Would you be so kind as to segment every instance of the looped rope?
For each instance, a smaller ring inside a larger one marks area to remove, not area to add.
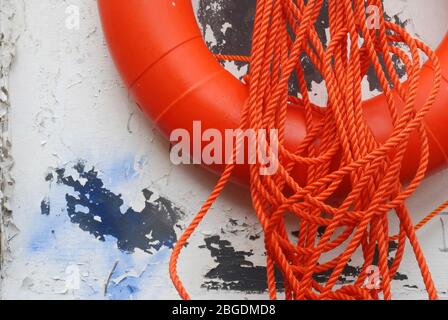
[[[260,164],[250,165],[250,190],[254,209],[264,231],[269,295],[273,299],[277,298],[275,268],[280,271],[285,281],[285,299],[391,299],[391,281],[399,268],[407,239],[411,244],[430,299],[437,299],[437,293],[415,232],[446,207],[447,201],[414,227],[405,202],[414,192],[424,177],[427,169],[429,153],[427,133],[422,120],[433,104],[440,87],[441,68],[434,52],[422,42],[411,37],[403,28],[384,20],[384,11],[381,0],[328,0],[330,42],[326,46],[319,40],[315,27],[316,20],[322,8],[324,0],[257,0],[251,57],[216,55],[218,59],[250,62],[250,72],[245,78],[249,91],[249,97],[243,109],[240,129],[278,129],[279,149],[277,173],[271,176],[259,174]],[[394,130],[386,141],[381,143],[375,139],[362,110],[362,80],[371,65],[374,69],[387,101]],[[180,252],[229,180],[235,165],[236,149],[243,143],[238,139],[231,164],[227,165],[213,191],[175,246],[170,262],[170,276],[182,299],[190,299],[178,276],[176,268]],[[294,153],[284,148],[285,124],[287,109],[296,106],[303,108],[306,121],[307,136]],[[305,54],[325,81],[328,97],[327,108],[317,108],[311,104],[301,58]],[[405,185],[400,180],[401,167],[411,132],[419,135],[418,167],[411,181]],[[422,65],[421,53],[427,57],[434,71],[433,86],[423,105],[417,104],[416,99]],[[338,280],[356,250],[364,255],[361,270],[353,285],[339,287]],[[368,28],[366,9],[370,4],[379,8],[379,29]],[[298,241],[289,239],[285,221],[286,215],[296,217],[299,230]],[[306,185],[301,185],[290,175],[296,164],[307,165]],[[373,289],[365,286],[371,265],[377,265],[381,282]],[[402,84],[394,67],[393,57],[398,58],[406,68],[408,80],[406,87]],[[389,215],[395,215],[400,222],[399,234],[389,236]],[[294,72],[297,77],[296,83],[301,97],[291,96],[287,88]],[[330,274],[325,284],[320,284],[313,278],[324,271]],[[342,197],[335,195],[348,180],[351,189]],[[397,240],[395,257],[389,261],[390,242]],[[392,88],[396,91],[404,106],[402,110],[398,110]],[[272,142],[267,139],[262,143],[268,147]],[[330,252],[333,258],[324,259]]]

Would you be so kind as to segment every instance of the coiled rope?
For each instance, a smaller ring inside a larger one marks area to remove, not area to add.
[[[279,270],[283,278],[285,299],[392,299],[391,281],[399,268],[407,239],[415,255],[429,298],[436,299],[437,293],[415,231],[448,206],[447,201],[414,227],[405,202],[414,192],[424,177],[427,169],[429,153],[427,133],[423,124],[423,119],[433,104],[440,87],[441,68],[434,52],[421,41],[410,36],[403,28],[384,19],[384,9],[381,0],[328,0],[329,28],[330,42],[325,46],[319,39],[314,26],[325,0],[257,0],[251,57],[217,55],[217,59],[247,61],[250,65],[250,73],[244,78],[249,88],[249,97],[243,109],[240,128],[263,129],[278,129],[279,143],[278,172],[271,176],[260,175],[260,164],[250,165],[250,190],[254,209],[263,229],[267,256],[267,273],[269,297],[276,300],[278,292],[274,270]],[[383,144],[376,140],[365,119],[362,108],[362,80],[371,65],[374,69],[387,101],[394,128],[390,136]],[[190,299],[177,273],[177,262],[183,247],[228,182],[235,166],[236,149],[243,143],[238,139],[231,164],[227,165],[213,191],[175,246],[171,257],[169,269],[172,280],[182,299]],[[284,148],[284,134],[287,108],[303,108],[306,119],[307,135],[298,149],[293,153]],[[325,81],[328,97],[327,108],[316,108],[311,103],[300,58],[303,53],[307,56]],[[420,150],[418,167],[411,181],[405,184],[400,179],[400,171],[410,134],[418,133]],[[422,66],[422,53],[426,56],[434,71],[433,86],[423,105],[415,103]],[[363,257],[360,272],[353,284],[341,285],[337,281],[355,252],[361,252]],[[288,235],[285,220],[286,215],[296,217],[299,230],[298,240],[292,241]],[[371,4],[379,9],[378,28],[368,28],[366,9]],[[371,265],[377,265],[380,277],[379,287],[372,288],[365,286]],[[289,174],[297,164],[307,167],[306,184],[301,185]],[[405,65],[408,80],[406,86],[401,83],[393,62],[393,55]],[[301,97],[291,96],[287,88],[294,72]],[[391,237],[389,227],[391,215],[396,215],[400,224],[398,234]],[[404,108],[399,110],[392,92],[392,87],[403,101]],[[324,272],[330,274],[325,283],[317,283],[315,276]],[[389,256],[391,241],[396,241],[397,250],[391,261]],[[343,184],[349,184],[349,190],[342,197],[338,194]],[[334,258],[324,259],[331,252]],[[266,139],[263,143],[268,146],[271,142]],[[322,116],[317,121],[316,111]]]

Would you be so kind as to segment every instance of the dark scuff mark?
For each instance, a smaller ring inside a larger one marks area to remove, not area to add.
[[[321,238],[323,235],[326,229],[326,227],[324,226],[319,226],[317,229],[317,238]],[[295,230],[297,231],[292,231],[291,234],[293,237],[298,238],[299,236],[299,230]]]
[[[349,284],[354,282],[354,281],[359,275],[361,271],[361,267],[357,266],[353,266],[349,264],[347,264],[342,272],[337,284]],[[314,275],[314,280],[320,283],[326,283],[331,275],[333,269],[329,269],[324,272],[320,273]],[[395,241],[389,241],[389,246],[388,253],[389,257],[388,260],[389,267],[392,265],[393,261],[392,253],[397,250],[399,244]],[[401,281],[408,280],[408,276],[399,272],[397,272],[392,279]],[[378,249],[377,249],[371,265],[378,265]],[[321,226],[318,229],[318,238],[322,237],[322,236],[325,231],[325,227]],[[291,234],[298,239],[299,231],[292,231]]]
[[[402,287],[414,289],[418,289],[418,286],[416,285],[405,285]]]
[[[408,276],[399,272],[396,272],[393,278],[393,280],[397,280],[401,281],[408,280]]]
[[[393,263],[394,259],[394,258],[392,255],[393,252],[397,251],[398,247],[398,241],[389,241],[388,254],[388,266],[391,267]],[[397,271],[394,275],[392,279],[401,281],[408,280],[408,276]]]
[[[49,215],[50,213],[50,203],[48,199],[44,199],[43,201],[42,199],[40,206],[41,210],[41,214],[44,215]]]
[[[266,266],[256,266],[245,258],[252,256],[253,252],[236,251],[229,241],[225,240],[221,240],[220,236],[212,236],[204,239],[205,244],[199,248],[207,248],[218,265],[210,270],[204,277],[211,280],[203,282],[202,287],[211,290],[220,290],[218,289],[240,291],[248,293],[261,293],[267,290]],[[284,283],[280,273],[276,272],[277,288],[281,291],[284,287]]]
[[[250,235],[249,238],[251,241],[254,241],[260,238],[261,236],[258,234],[254,235]]]
[[[150,254],[164,247],[172,248],[177,239],[175,228],[183,212],[170,201],[162,197],[150,202],[153,192],[147,189],[142,191],[143,195],[146,200],[144,209],[138,212],[129,207],[124,213],[120,209],[124,203],[120,194],[116,194],[105,188],[103,183],[94,167],[87,171],[83,162],[78,162],[74,167],[83,183],[66,174],[66,170],[62,168],[56,169],[57,183],[70,187],[78,193],[77,197],[66,193],[67,212],[71,222],[78,225],[83,230],[93,235],[99,240],[104,241],[106,236],[111,236],[117,239],[117,245],[120,250],[127,252],[132,252],[137,248]]]
[[[240,220],[229,218],[227,223],[221,227],[221,234],[223,235],[227,234],[231,234],[236,237],[243,236],[252,241],[254,241],[260,238],[262,233],[261,227],[258,223],[252,224],[247,223],[247,217],[243,218],[245,219]]]
[[[204,35],[209,25],[216,40],[216,44],[206,42],[212,52],[218,54],[231,54],[250,55],[251,49],[251,45],[252,33],[254,21],[256,0],[242,0],[238,1],[230,0],[216,0],[212,1],[206,0],[199,0],[198,20]],[[232,25],[223,33],[221,30],[225,23]],[[239,69],[247,64],[240,62],[235,62]]]
[[[54,175],[53,177],[53,173],[49,172],[51,173],[48,173],[45,177],[45,181],[49,182],[53,181]]]

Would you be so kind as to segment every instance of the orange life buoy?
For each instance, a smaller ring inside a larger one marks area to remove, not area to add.
[[[222,132],[226,129],[236,129],[239,124],[243,104],[248,95],[247,87],[224,69],[216,60],[206,47],[196,21],[190,0],[156,1],[127,0],[124,6],[122,0],[99,0],[98,2],[104,31],[110,50],[121,75],[143,112],[154,122],[164,135],[169,136],[173,129],[182,128],[192,133],[194,121],[201,121],[203,129],[214,128]],[[443,79],[439,95],[424,121],[428,130],[430,152],[429,169],[433,170],[445,167],[448,163],[448,34],[442,42],[436,52],[443,70]],[[364,102],[364,112],[371,129],[379,141],[383,142],[389,137],[393,127],[387,107],[385,96],[381,95]],[[289,108],[287,117],[285,146],[294,151],[306,134],[304,115],[298,108]],[[418,165],[418,143],[413,143],[412,139],[419,139],[416,135],[411,138],[402,170],[402,179],[410,178]],[[423,67],[417,102],[423,102],[432,85],[433,71],[429,65]],[[233,173],[239,181],[247,180],[248,167],[240,164]],[[295,168],[292,176],[300,181],[305,173],[301,168]],[[211,168],[219,172],[225,165],[216,165]],[[397,94],[397,105],[401,104]]]

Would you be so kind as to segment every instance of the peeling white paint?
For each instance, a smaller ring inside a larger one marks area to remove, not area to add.
[[[165,249],[150,255],[138,249],[131,254],[121,252],[112,238],[99,241],[69,221],[66,210],[65,195],[77,195],[74,191],[44,180],[46,176],[57,168],[67,168],[67,173],[84,186],[87,182],[72,167],[80,158],[95,167],[106,187],[123,198],[123,213],[128,206],[139,212],[147,203],[156,203],[160,196],[165,196],[184,207],[187,216],[178,224],[185,226],[199,208],[216,181],[216,177],[198,167],[177,167],[170,164],[167,143],[141,115],[123,85],[110,58],[100,27],[95,0],[56,1],[52,0],[1,0],[1,12],[10,18],[15,11],[15,17],[6,23],[8,50],[2,52],[1,85],[7,88],[7,78],[11,79],[9,99],[1,102],[2,144],[10,151],[8,131],[12,133],[12,154],[16,163],[12,171],[9,157],[1,164],[9,182],[10,172],[16,181],[13,201],[10,206],[20,232],[7,220],[8,228],[2,235],[7,238],[12,252],[4,263],[3,298],[22,298],[71,299],[84,298],[107,299],[176,298],[177,294],[171,285],[167,267],[169,250]],[[200,287],[204,274],[217,265],[206,250],[198,249],[205,236],[218,235],[232,243],[236,250],[254,251],[248,260],[259,265],[264,263],[263,241],[260,227],[253,214],[247,189],[231,185],[223,194],[193,236],[179,262],[180,275],[192,296],[196,298],[257,298],[266,296],[256,294],[248,296],[238,292],[208,291]],[[405,17],[412,17],[414,31],[434,46],[448,28],[446,0],[425,1],[424,9],[419,10],[418,0],[397,1],[389,0],[387,9]],[[448,290],[447,254],[439,250],[442,246],[439,220],[434,220],[418,234],[441,295]],[[446,197],[448,188],[448,173],[442,172],[428,179],[409,203],[416,221]],[[408,247],[401,271],[409,276],[407,283],[421,285],[418,271]],[[79,5],[81,18],[79,30],[70,30],[65,27],[67,5]],[[426,298],[421,289],[403,288],[402,283],[394,282],[398,298]],[[325,104],[323,84],[313,84],[313,91],[321,104]],[[239,68],[231,61],[224,65],[240,78],[248,68]],[[40,214],[40,202],[47,198],[51,207],[49,217]],[[145,188],[157,191],[147,201],[140,192]],[[70,280],[79,274],[81,287],[72,289]],[[207,28],[205,41],[216,42],[215,34]],[[8,71],[16,48],[18,53],[12,72]],[[222,1],[213,1],[209,5],[218,12]],[[424,17],[429,16],[433,22],[426,30]],[[225,33],[232,25],[225,23],[220,31]],[[126,291],[130,285],[139,290]],[[12,196],[8,186],[6,196]],[[197,10],[199,1],[193,1]],[[434,31],[423,35],[424,30]],[[238,220],[232,224],[229,219]]]
[[[7,264],[11,261],[12,257],[9,243],[18,233],[18,229],[13,222],[11,200],[14,184],[14,180],[11,174],[11,170],[13,166],[13,159],[11,153],[10,120],[9,78],[11,70],[16,53],[16,44],[21,34],[25,28],[23,17],[24,3],[20,1],[5,0],[0,3],[0,91],[0,263],[1,281],[4,277]],[[2,283],[0,283],[0,298],[3,296]]]

